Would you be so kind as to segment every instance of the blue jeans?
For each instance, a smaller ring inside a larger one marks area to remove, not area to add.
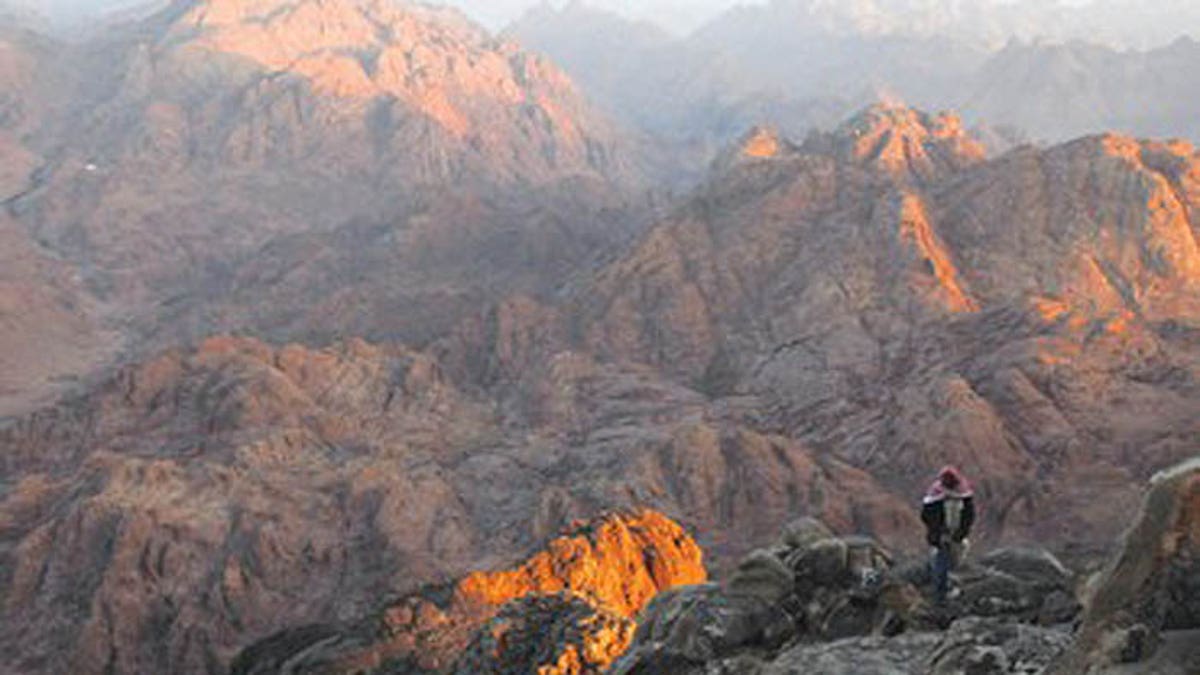
[[[932,560],[932,570],[935,593],[935,599],[939,602],[945,601],[949,593],[950,579],[950,572],[954,563],[953,557],[949,544],[943,543],[935,549]]]

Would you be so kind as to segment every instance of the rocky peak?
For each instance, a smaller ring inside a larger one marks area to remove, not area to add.
[[[945,176],[950,172],[983,161],[986,157],[986,148],[965,130],[959,117],[953,113],[929,114],[904,106],[882,103],[870,107],[850,119],[831,133],[815,135],[806,145],[808,149],[831,153],[841,159],[872,168],[888,176],[906,181],[925,182]]]
[[[779,156],[786,146],[786,142],[780,136],[776,129],[769,127],[757,126],[745,135],[738,144],[738,152],[740,156],[751,159],[771,159]]]
[[[465,105],[467,99],[482,98],[509,105],[527,104],[545,106],[552,97],[576,95],[568,78],[544,60],[522,51],[515,43],[499,41],[454,10],[385,0],[207,0],[198,3],[173,26],[172,37],[185,38],[190,46],[243,57],[271,70],[292,72],[310,79],[319,91],[340,97],[363,98],[394,96],[416,107],[458,137],[469,135],[475,125]],[[568,134],[575,130],[567,110],[545,109],[552,122]]]
[[[577,175],[630,179],[619,132],[585,101],[569,78],[553,64],[510,41],[496,38],[456,10],[417,3],[376,0],[196,0],[171,6],[144,22],[136,37],[101,55],[105,61],[120,65],[117,73],[98,72],[93,79],[117,78],[122,84],[118,94],[107,106],[127,115],[145,116],[139,125],[114,125],[103,115],[92,133],[111,163],[124,163],[117,155],[133,153],[164,168],[188,168],[200,157],[216,156],[225,164],[251,164],[289,158],[292,170],[304,169],[319,155],[318,173],[394,173],[399,183],[437,183],[466,176],[501,182],[546,183]]]

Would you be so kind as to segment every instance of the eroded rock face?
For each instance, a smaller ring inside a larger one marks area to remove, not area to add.
[[[635,626],[631,620],[656,595],[677,586],[701,583],[707,578],[698,546],[680,526],[658,513],[648,511],[628,516],[609,515],[552,540],[544,550],[512,570],[473,573],[445,588],[428,588],[389,605],[379,616],[343,631],[335,638],[316,630],[311,641],[296,640],[289,631],[247,649],[235,662],[235,673],[267,672],[271,664],[288,663],[289,672],[343,672],[384,669],[395,663],[420,672],[515,673],[545,672],[550,675],[583,675],[600,672],[628,647]]]
[[[1122,664],[1134,664],[1151,661],[1168,631],[1192,631],[1200,629],[1200,596],[1197,585],[1200,574],[1200,460],[1193,460],[1156,476],[1151,485],[1138,519],[1126,535],[1122,549],[1103,574],[1087,608],[1076,644],[1054,669],[1054,673],[1098,673]]]
[[[635,626],[630,619],[607,612],[577,598],[557,595],[528,597],[506,606],[499,615],[482,628],[457,662],[454,671],[456,675],[524,675],[531,672],[540,675],[599,675],[629,647]]]

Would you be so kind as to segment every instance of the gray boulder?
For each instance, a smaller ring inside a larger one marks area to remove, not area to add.
[[[1072,675],[1101,672],[1122,664],[1140,664],[1152,660],[1164,640],[1164,631],[1193,631],[1200,628],[1200,516],[1200,457],[1154,477],[1137,521],[1125,536],[1122,549],[1105,570],[1085,611],[1076,644],[1053,667],[1053,675]]]
[[[740,562],[724,587],[729,595],[739,597],[747,596],[757,598],[769,603],[780,603],[793,593],[795,585],[792,571],[777,557],[768,551],[760,550],[752,553]]]
[[[809,517],[805,517],[793,521],[784,526],[779,542],[787,549],[805,549],[819,541],[835,537],[833,533],[822,521]]]

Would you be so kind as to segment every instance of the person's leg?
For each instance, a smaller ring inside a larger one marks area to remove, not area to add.
[[[951,554],[947,546],[943,545],[936,548],[933,558],[933,574],[934,580],[935,600],[939,603],[946,601],[949,590],[949,575],[951,563]]]

